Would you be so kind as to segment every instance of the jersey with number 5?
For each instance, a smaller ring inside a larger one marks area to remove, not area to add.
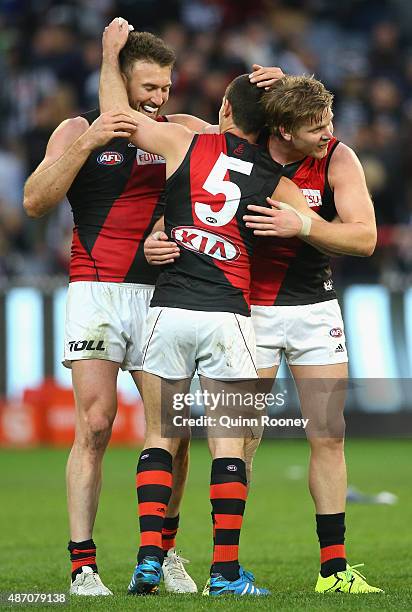
[[[166,182],[165,230],[169,238],[180,246],[180,257],[172,264],[164,267],[159,277],[151,305],[182,308],[192,310],[232,312],[249,316],[250,274],[250,261],[255,240],[252,231],[246,228],[243,216],[248,213],[247,204],[257,204],[266,205],[266,196],[271,196],[281,178],[281,169],[262,148],[232,134],[219,134],[196,135],[182,163],[176,171]]]

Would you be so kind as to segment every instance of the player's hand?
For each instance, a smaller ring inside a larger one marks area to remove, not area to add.
[[[299,235],[302,229],[302,221],[296,213],[291,210],[280,210],[278,202],[267,197],[267,201],[274,208],[269,208],[253,205],[248,205],[248,209],[255,214],[247,215],[243,217],[247,227],[253,230],[254,235],[259,236],[274,236],[282,238],[289,238]]]
[[[113,110],[101,114],[90,126],[86,132],[81,137],[84,144],[91,150],[104,145],[108,143],[111,139],[119,137],[126,138],[130,138],[137,127],[137,122],[131,117],[124,112],[117,110]]]
[[[103,48],[103,52],[112,52],[119,54],[121,50],[125,46],[130,31],[134,29],[126,20],[120,17],[116,17],[104,30],[102,41]]]
[[[144,247],[144,254],[149,264],[154,265],[163,265],[173,263],[176,258],[180,256],[179,248],[176,243],[169,241],[168,237],[164,231],[158,231],[151,235],[145,240]]]
[[[257,64],[252,64],[253,72],[249,76],[250,82],[255,84],[260,88],[264,87],[266,91],[269,90],[277,80],[285,76],[281,68],[277,67],[263,67]]]

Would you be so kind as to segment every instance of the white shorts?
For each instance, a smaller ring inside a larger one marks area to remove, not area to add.
[[[78,281],[69,284],[66,307],[65,343],[63,364],[67,367],[71,367],[71,360],[100,359],[113,361],[119,363],[122,369],[133,371],[142,369],[142,356],[146,327],[146,320],[150,302],[154,290],[154,286],[129,283],[121,283]]]
[[[342,316],[337,299],[313,304],[292,306],[252,306],[251,313],[256,336],[258,369],[280,365],[282,351],[289,365],[325,365],[343,363],[348,361]]]
[[[166,379],[177,380],[191,378],[197,369],[198,374],[216,380],[246,379],[257,378],[255,337],[251,318],[228,312],[212,312],[162,307],[151,307],[147,321],[147,340],[144,351],[143,370]]]

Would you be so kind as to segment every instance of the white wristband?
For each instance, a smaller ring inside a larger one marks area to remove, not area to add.
[[[312,223],[312,219],[308,216],[295,209],[295,208],[288,204],[283,202],[279,202],[280,208],[284,210],[290,210],[294,212],[298,216],[302,222],[302,227],[298,235],[303,237],[309,236],[311,228]]]

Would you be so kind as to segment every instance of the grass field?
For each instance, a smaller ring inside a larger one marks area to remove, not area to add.
[[[66,609],[81,610],[225,610],[314,610],[412,610],[411,563],[412,537],[412,441],[350,441],[346,444],[350,483],[368,494],[387,489],[400,498],[395,506],[349,505],[347,513],[347,550],[350,563],[366,562],[364,570],[371,583],[386,589],[386,595],[352,596],[336,595],[322,596],[312,593],[318,570],[318,548],[314,525],[314,512],[306,487],[307,446],[301,441],[263,442],[255,461],[254,480],[247,507],[241,543],[241,562],[255,573],[258,585],[267,586],[272,590],[272,597],[262,599],[211,599],[198,596],[171,596],[162,592],[159,597],[133,598],[124,595],[134,564],[137,540],[137,530],[134,474],[137,452],[124,449],[109,449],[105,461],[104,484],[94,537],[98,547],[99,571],[104,581],[116,594],[113,598],[99,599],[72,598]],[[64,470],[67,451],[44,450],[31,451],[0,451],[2,468],[0,516],[1,528],[0,569],[1,591],[64,592],[68,588],[69,566],[66,548],[68,539],[65,503]],[[183,555],[191,560],[188,569],[201,590],[207,577],[211,553],[211,527],[208,488],[210,460],[204,443],[196,441],[193,445],[190,478],[181,514],[181,526],[178,543]]]

